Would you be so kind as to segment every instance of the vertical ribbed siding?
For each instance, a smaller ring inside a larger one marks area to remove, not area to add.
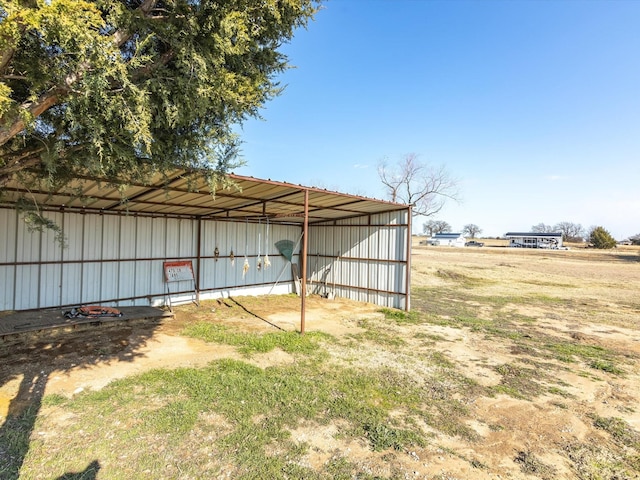
[[[0,296],[0,310],[11,310],[15,308],[14,304],[16,285],[16,267],[13,265],[7,265],[16,262],[17,246],[17,215],[16,211],[0,209],[0,265]]]
[[[85,304],[144,305],[162,302],[167,288],[163,276],[163,260],[192,260],[195,270],[200,246],[200,290],[211,292],[241,291],[245,294],[264,293],[280,276],[280,285],[292,285],[291,268],[274,246],[280,240],[299,241],[301,230],[297,225],[270,225],[268,241],[265,223],[203,220],[199,243],[197,220],[159,217],[127,216],[50,212],[44,214],[62,228],[66,238],[67,248],[62,248],[51,231],[30,232],[16,210],[0,208],[0,310],[20,310]],[[324,293],[324,281],[339,296],[401,309],[406,298],[407,210],[360,217],[309,227],[308,278],[313,281],[310,293]],[[193,282],[177,282],[170,285],[172,292],[193,290]],[[256,265],[258,253],[263,260],[266,253],[270,256],[271,268],[258,270]],[[251,267],[243,279],[242,272],[245,254]],[[292,260],[300,264],[299,244]],[[217,245],[220,256],[217,262],[212,256]],[[234,265],[228,257],[232,249],[235,256]]]
[[[221,290],[231,287],[240,287],[272,284],[278,279],[278,275],[285,269],[280,282],[290,282],[292,278],[286,259],[282,257],[275,246],[276,242],[280,240],[290,240],[296,243],[300,234],[300,228],[296,226],[284,225],[269,225],[269,236],[267,244],[267,235],[266,222],[250,223],[215,221],[210,220],[203,222],[201,247],[202,267],[200,290]],[[264,268],[264,256],[268,253],[271,264],[269,268]],[[249,264],[249,269],[243,277],[243,270],[245,255]],[[257,265],[259,253],[262,261],[262,268],[258,270]],[[219,252],[218,262],[213,257],[216,246]],[[232,265],[229,255],[233,249],[235,260]],[[294,262],[298,261],[299,246],[295,253]],[[245,293],[253,291],[251,286]]]
[[[360,217],[333,222],[322,223],[311,226],[309,253],[310,268],[310,276],[327,280],[328,290],[333,291],[334,281],[336,295],[359,301],[364,301],[388,307],[403,308],[408,294],[406,282],[407,260],[410,254],[407,250],[407,210]],[[321,284],[311,291],[323,294],[325,286]]]

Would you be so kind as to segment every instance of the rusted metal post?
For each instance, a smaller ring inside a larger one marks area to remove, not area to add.
[[[198,215],[197,222],[197,249],[196,268],[197,272],[194,276],[195,296],[195,302],[197,306],[200,306],[201,265],[202,247],[202,217]]]
[[[412,238],[412,208],[413,207],[409,206],[407,212],[408,217],[407,224],[407,237],[406,278],[405,282],[406,284],[405,309],[406,313],[410,311],[410,298],[411,276],[411,260]]]
[[[301,335],[305,333],[306,298],[307,261],[308,239],[308,221],[309,199],[309,189],[304,189],[304,212],[303,233],[303,237],[301,257],[301,286],[300,290],[301,294],[301,310],[300,331]]]

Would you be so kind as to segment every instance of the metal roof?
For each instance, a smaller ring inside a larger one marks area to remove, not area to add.
[[[505,234],[505,237],[551,237],[553,238],[558,237],[562,237],[562,233],[560,232],[547,233],[525,232],[510,232]]]
[[[271,221],[286,223],[300,223],[304,221],[305,190],[309,192],[309,223],[408,209],[408,205],[400,204],[316,188],[231,174],[230,178],[236,187],[217,189],[213,196],[205,178],[177,170],[171,175],[157,175],[147,183],[131,184],[116,184],[91,178],[78,178],[59,190],[50,193],[45,189],[27,189],[13,180],[0,193],[0,205],[13,206],[23,196],[36,202],[40,208],[91,213],[136,214],[155,216],[162,215],[188,217],[238,219],[269,217]]]
[[[462,236],[462,234],[460,233],[452,233],[449,232],[445,233],[439,233],[435,234],[432,238],[437,239],[456,239]]]

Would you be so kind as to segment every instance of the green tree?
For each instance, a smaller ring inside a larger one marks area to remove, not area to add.
[[[615,247],[617,242],[610,234],[607,230],[600,226],[593,228],[590,234],[589,240],[593,247],[600,249],[610,249]]]
[[[87,176],[122,182],[144,181],[149,175],[178,168],[207,175],[214,187],[239,160],[238,143],[232,128],[250,117],[257,117],[260,107],[283,91],[275,77],[289,67],[287,58],[278,48],[292,38],[296,28],[306,26],[320,6],[319,0],[0,0],[0,189],[12,179],[50,189],[59,187],[72,178]]]

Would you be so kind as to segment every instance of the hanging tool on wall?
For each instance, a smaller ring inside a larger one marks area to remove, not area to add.
[[[245,219],[245,251],[244,256],[243,273],[242,275],[244,280],[247,272],[249,271],[250,267],[247,254],[248,250],[248,219]]]
[[[258,219],[258,254],[256,262],[256,267],[258,271],[260,271],[262,267],[261,248],[261,234],[260,227],[261,229],[260,219]]]
[[[271,265],[268,254],[269,244],[269,217],[266,217],[266,225],[265,254],[263,263],[265,269],[269,268]]]

